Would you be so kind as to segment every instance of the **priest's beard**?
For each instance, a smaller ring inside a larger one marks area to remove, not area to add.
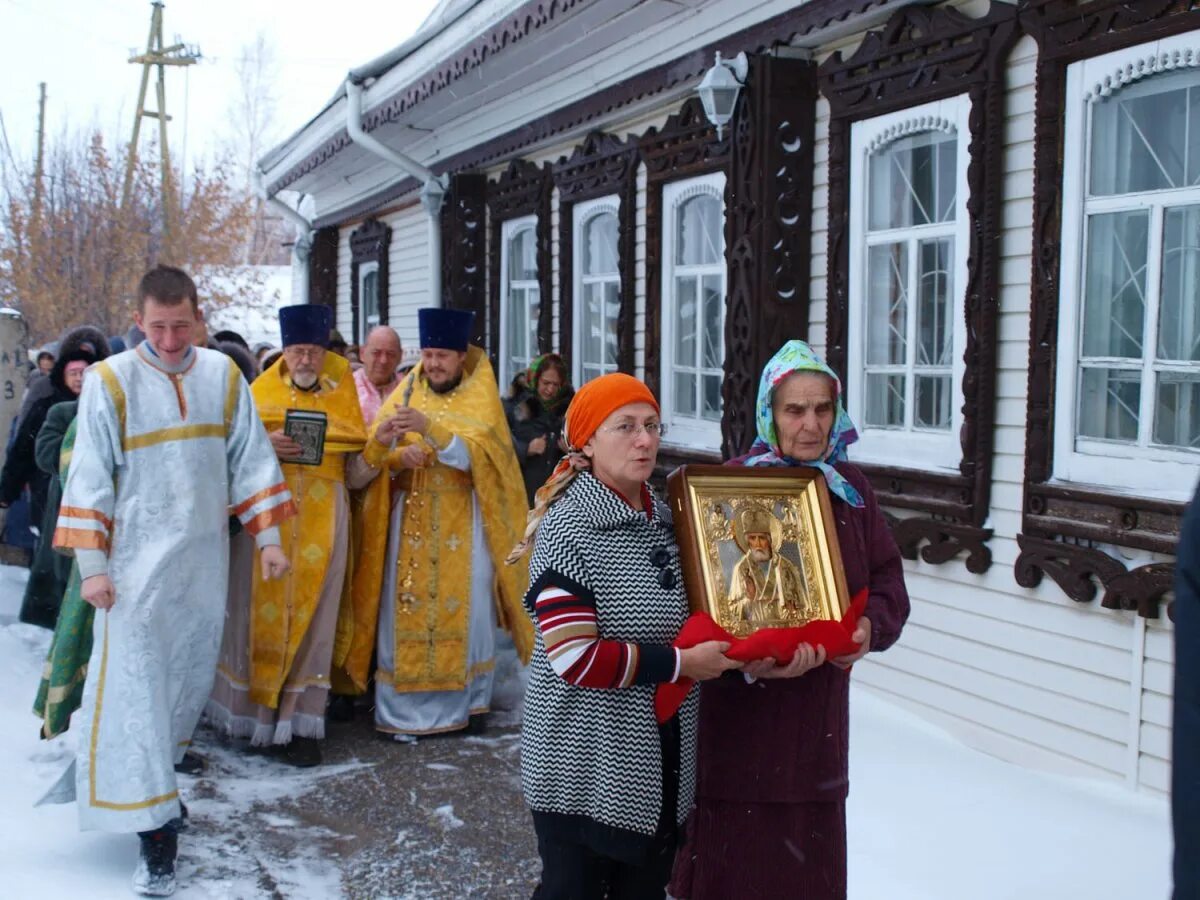
[[[292,373],[292,380],[294,385],[302,390],[309,390],[313,388],[317,382],[318,374],[314,371],[298,370]]]
[[[440,394],[446,394],[458,387],[462,379],[462,374],[460,373],[452,379],[440,382],[437,382],[427,379],[430,389],[434,392]]]

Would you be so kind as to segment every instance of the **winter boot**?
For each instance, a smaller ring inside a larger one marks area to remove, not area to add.
[[[143,896],[161,897],[170,896],[175,892],[176,886],[175,863],[177,851],[177,834],[175,828],[170,824],[152,831],[138,833],[141,844],[139,861],[133,876],[133,890]]]
[[[180,762],[175,764],[174,768],[177,773],[189,775],[198,775],[204,771],[205,767],[205,761],[198,755],[189,751],[185,753]]]
[[[280,758],[286,763],[298,768],[305,768],[319,766],[322,760],[319,741],[313,738],[293,737],[291,741],[283,747],[280,753]]]

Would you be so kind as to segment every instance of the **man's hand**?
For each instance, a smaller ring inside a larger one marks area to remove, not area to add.
[[[731,646],[728,642],[708,641],[681,651],[680,662],[680,677],[685,677],[697,681],[708,680],[717,677],[727,670],[741,668],[743,663],[727,658],[724,654]]]
[[[97,609],[102,610],[111,609],[115,602],[115,594],[111,580],[107,574],[99,574],[83,579],[81,586],[81,597],[88,603]]]
[[[399,438],[402,433],[394,416],[389,416],[388,418],[381,421],[374,434],[374,440],[384,446],[391,446],[392,443]]]
[[[298,458],[302,453],[301,445],[281,430],[268,432],[268,437],[277,456],[280,460],[287,461]]]
[[[263,580],[280,579],[285,576],[291,567],[289,562],[279,545],[270,545],[262,548],[260,556],[261,572]]]
[[[425,466],[427,459],[425,448],[420,444],[410,444],[402,449],[400,455],[400,461],[402,466],[406,468],[421,468]]]
[[[411,407],[400,407],[393,416],[392,420],[401,433],[415,432],[422,435],[426,435],[429,425],[429,421],[426,415],[419,410]]]
[[[527,456],[534,456],[542,455],[545,451],[547,446],[547,440],[545,436],[540,436],[531,440],[527,446]]]
[[[860,617],[856,629],[850,638],[861,647],[852,654],[835,658],[831,660],[833,664],[844,670],[848,668],[863,657],[869,652],[872,627],[870,620],[865,617]]]
[[[756,679],[781,679],[798,677],[826,662],[826,651],[822,645],[814,649],[809,643],[800,643],[791,661],[783,666],[778,666],[773,658],[769,658],[746,663],[743,667],[744,674]]]

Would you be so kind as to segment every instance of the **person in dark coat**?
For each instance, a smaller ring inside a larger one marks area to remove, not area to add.
[[[52,476],[38,469],[35,458],[35,444],[38,433],[51,407],[58,403],[77,399],[82,383],[82,369],[109,356],[108,342],[102,333],[92,327],[82,327],[69,332],[63,339],[54,367],[46,383],[48,387],[29,407],[18,426],[16,437],[0,471],[0,508],[7,508],[19,497],[25,486],[29,485],[31,494],[30,521],[41,526],[49,482]]]
[[[1200,489],[1198,489],[1184,517],[1178,548],[1174,601],[1175,651],[1174,712],[1172,759],[1172,808],[1174,839],[1174,899],[1182,900],[1200,897],[1200,818],[1196,815],[1200,802]]]
[[[566,409],[574,393],[570,386],[567,366],[559,354],[546,354],[534,360],[530,368],[527,382],[530,386],[514,395],[505,405],[514,445],[521,468],[529,505],[533,507],[535,494],[554,470],[563,454],[559,441]]]
[[[677,857],[670,893],[681,900],[707,900],[732,898],[842,900],[847,889],[845,800],[848,794],[849,666],[870,651],[884,651],[897,640],[910,608],[901,556],[865,475],[847,460],[846,447],[858,436],[842,406],[838,377],[801,341],[788,341],[767,365],[762,376],[756,409],[758,439],[747,455],[728,464],[748,467],[805,465],[820,470],[828,486],[849,595],[868,589],[867,605],[852,638],[861,648],[849,656],[826,660],[823,648],[801,644],[791,660],[762,660],[744,665],[743,673],[706,682],[701,688],[696,803],[685,843]]]
[[[51,407],[37,436],[35,447],[35,458],[38,469],[50,476],[39,536],[32,560],[19,617],[21,622],[44,627],[53,631],[70,576],[73,558],[53,551],[52,538],[58,516],[62,489],[59,473],[61,451],[66,433],[77,413],[78,401],[72,400],[55,404]]]
[[[80,326],[66,331],[57,345],[56,353],[59,360],[69,352],[81,348],[92,352],[98,360],[105,358],[113,352],[105,336],[100,330],[90,326]],[[18,415],[16,426],[18,431],[32,407],[53,394],[54,386],[48,375],[47,377],[30,379]]]

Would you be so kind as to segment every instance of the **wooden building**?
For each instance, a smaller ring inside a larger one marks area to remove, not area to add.
[[[856,679],[987,751],[1024,764],[1125,780],[1131,786],[1167,791],[1172,667],[1169,589],[1182,511],[1200,475],[1200,21],[1194,0],[1040,0],[915,3],[898,0],[446,0],[414,39],[361,72],[364,132],[434,170],[447,195],[435,219],[420,202],[421,183],[350,138],[345,90],[260,164],[268,191],[306,210],[316,231],[306,269],[311,301],[331,305],[346,337],[387,322],[415,347],[417,308],[435,302],[476,311],[476,339],[489,350],[503,383],[540,351],[561,350],[579,381],[618,368],[643,378],[663,400],[668,460],[715,459],[745,450],[754,436],[753,405],[760,368],[786,338],[806,338],[844,375],[848,407],[863,436],[850,455],[869,472],[906,559],[914,614],[900,645],[856,669]],[[718,136],[695,93],[716,54],[750,62],[733,121]],[[431,297],[430,260],[441,255],[440,298]]]

